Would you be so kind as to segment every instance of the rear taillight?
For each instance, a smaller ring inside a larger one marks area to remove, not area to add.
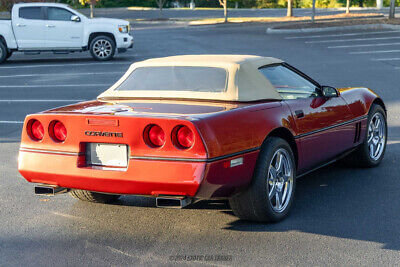
[[[173,135],[173,140],[175,144],[178,148],[185,149],[191,148],[193,146],[195,139],[193,131],[186,126],[178,126],[178,128],[174,131],[175,133],[175,138]]]
[[[52,138],[55,142],[63,142],[66,140],[67,136],[67,130],[63,123],[62,123],[58,121],[53,121],[50,125],[49,129],[49,133]]]
[[[154,124],[146,127],[144,134],[144,139],[147,145],[154,148],[162,147],[165,143],[166,142],[165,133],[163,129],[159,126]]]
[[[27,128],[28,134],[31,138],[32,139],[36,141],[41,141],[44,137],[44,128],[42,124],[42,123],[37,120],[33,119],[28,122],[28,126]]]

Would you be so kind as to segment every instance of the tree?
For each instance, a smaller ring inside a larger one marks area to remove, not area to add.
[[[311,20],[314,24],[315,18],[315,10],[316,0],[313,0],[312,5],[312,11]]]
[[[350,0],[347,0],[346,3],[346,14],[349,14],[350,12]]]
[[[166,0],[156,0],[156,2],[160,10],[160,17],[162,17],[162,11],[163,7],[165,4]]]
[[[292,17],[293,15],[293,0],[288,0],[287,15],[287,17]]]
[[[219,0],[220,5],[223,6],[224,10],[224,22],[226,23],[228,21],[227,8],[227,0]]]
[[[90,5],[90,11],[91,9],[90,17],[93,18],[94,16],[94,7],[96,2],[100,0],[79,0],[79,1],[82,5],[86,5],[88,2]]]
[[[395,0],[391,0],[390,3],[389,18],[390,19],[396,18],[395,17]]]

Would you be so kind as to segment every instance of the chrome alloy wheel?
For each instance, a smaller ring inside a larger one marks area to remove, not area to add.
[[[293,187],[294,171],[293,164],[289,155],[289,152],[283,148],[279,148],[274,154],[270,163],[268,174],[267,184],[268,188],[268,194],[269,200],[274,211],[280,213],[284,211],[288,205],[290,201],[292,195]]]
[[[378,112],[374,114],[368,126],[368,134],[367,141],[369,150],[369,154],[371,159],[376,161],[380,158],[384,150],[386,142],[386,123],[384,118],[382,114]]]
[[[96,55],[97,57],[101,58],[105,58],[109,57],[112,52],[112,45],[109,41],[104,39],[99,39],[101,40],[96,41],[93,46],[93,51]]]

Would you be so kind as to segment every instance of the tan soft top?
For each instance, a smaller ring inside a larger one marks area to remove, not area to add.
[[[270,57],[264,57],[248,55],[185,55],[183,56],[176,56],[150,59],[132,64],[128,71],[124,75],[121,79],[110,88],[101,94],[97,99],[112,98],[131,98],[186,99],[212,100],[235,101],[254,101],[268,99],[274,99],[278,100],[282,99],[272,84],[257,69],[267,65],[283,62],[281,60]],[[135,69],[145,67],[160,67],[162,66],[180,66],[203,67],[216,67],[225,69],[227,72],[227,84],[225,92],[208,92],[186,91],[162,91],[158,90],[126,91],[120,91],[116,90]]]

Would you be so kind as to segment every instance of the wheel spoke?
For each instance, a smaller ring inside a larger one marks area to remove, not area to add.
[[[276,184],[273,184],[270,188],[269,197],[270,201],[272,199],[277,191],[276,190]]]
[[[279,211],[282,207],[282,196],[280,192],[276,191],[275,195],[276,207]]]
[[[281,153],[278,153],[276,156],[276,162],[275,167],[277,171],[277,172],[281,171],[282,163],[282,157],[283,157]]]
[[[376,130],[379,129],[380,124],[380,120],[381,119],[377,118],[374,124],[374,126]]]
[[[374,158],[375,151],[374,153],[375,150],[375,147],[373,143],[372,142],[369,146],[370,154],[371,158]]]
[[[271,165],[269,171],[271,176],[272,176],[273,179],[276,179],[277,177],[277,173],[276,169],[272,166]]]

